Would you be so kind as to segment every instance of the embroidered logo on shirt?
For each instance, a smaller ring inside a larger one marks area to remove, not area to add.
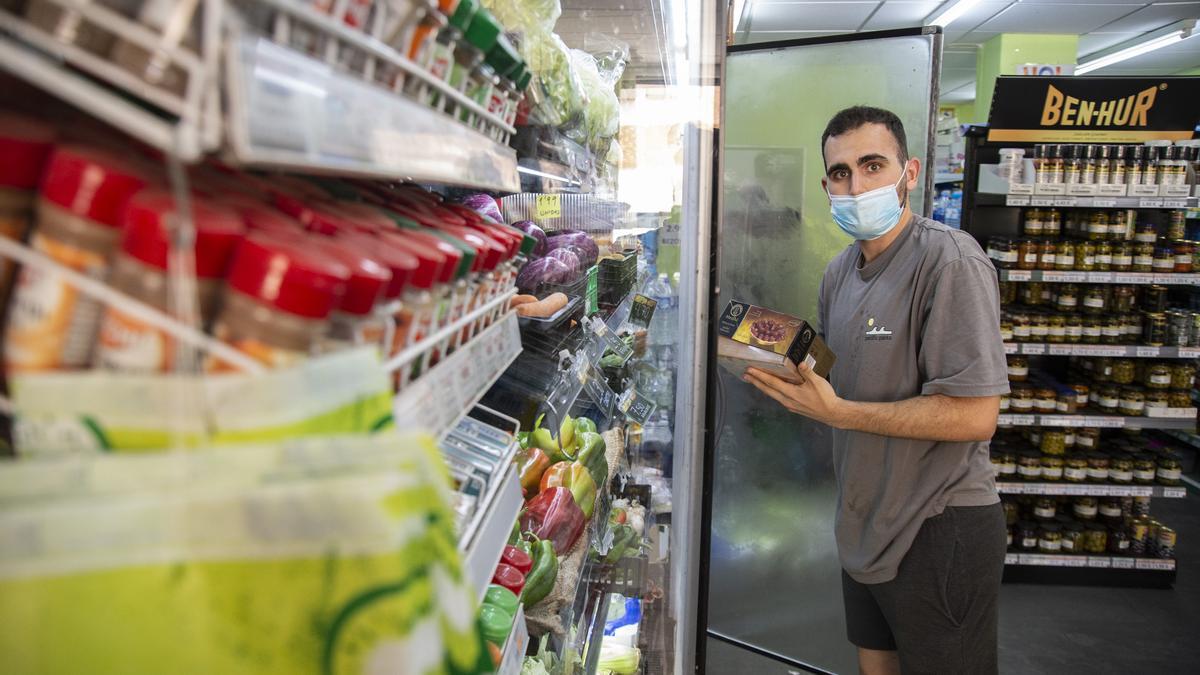
[[[865,334],[867,340],[892,340],[893,332],[887,329],[882,324],[878,325],[875,324],[875,320],[872,316],[867,323],[868,329]]]

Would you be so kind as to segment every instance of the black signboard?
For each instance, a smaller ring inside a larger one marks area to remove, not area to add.
[[[1140,143],[1151,140],[1190,140],[1200,116],[1200,77],[1077,77],[1003,76],[997,78],[989,118],[988,140],[994,142],[1086,143],[1091,142]]]
[[[632,324],[639,325],[645,328],[649,327],[656,305],[656,301],[640,294],[636,294],[633,300],[628,321]]]

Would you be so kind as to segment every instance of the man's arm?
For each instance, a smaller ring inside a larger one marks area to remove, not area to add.
[[[746,380],[791,411],[840,429],[859,431],[893,437],[937,441],[988,441],[995,431],[999,410],[999,396],[967,397],[953,397],[940,394],[923,395],[901,401],[880,403],[847,401],[838,397],[830,384],[802,364],[797,371],[804,383],[796,385],[758,369],[749,368],[744,376]]]

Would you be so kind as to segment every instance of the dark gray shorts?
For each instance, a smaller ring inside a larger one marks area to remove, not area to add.
[[[844,570],[842,575],[848,638],[856,646],[869,649],[898,651],[902,672],[908,675],[923,673],[997,674],[998,597],[1005,555],[1005,519],[1000,503],[977,507],[948,507],[939,515],[926,520],[900,565],[896,579],[880,584],[863,584],[853,580]]]

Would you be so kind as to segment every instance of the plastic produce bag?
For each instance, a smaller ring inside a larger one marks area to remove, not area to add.
[[[142,456],[105,456],[32,462],[4,468],[0,491],[0,617],[7,629],[0,636],[6,671],[24,673],[357,673],[380,672],[407,674],[490,672],[490,661],[475,622],[477,606],[458,559],[445,471],[429,436],[387,434],[368,439],[310,441],[285,449],[274,447],[228,451]],[[68,491],[54,476],[70,476],[75,488]],[[7,481],[8,470],[20,471],[24,482]]]
[[[614,88],[623,73],[628,56],[621,44],[602,56],[602,60],[582,50],[571,50],[571,60],[584,91],[586,102],[581,125],[566,132],[567,136],[579,143],[587,146],[600,156],[606,151],[611,140],[618,133],[620,106]],[[607,69],[601,72],[601,62]]]
[[[533,97],[537,104],[532,111],[534,122],[549,126],[564,126],[572,124],[583,112],[587,101],[585,91],[568,48],[556,34],[537,30],[531,30],[524,33],[519,42],[519,51],[536,77],[532,86],[538,87]]]
[[[550,33],[561,15],[562,9],[559,0],[483,0],[483,5],[497,18],[507,31],[520,33],[533,30]]]

